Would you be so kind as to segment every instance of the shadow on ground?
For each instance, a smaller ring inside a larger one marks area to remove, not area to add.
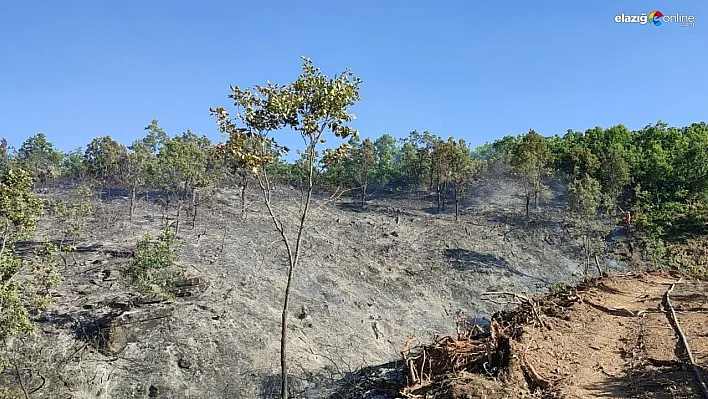
[[[62,314],[54,312],[47,312],[40,317],[39,323],[51,325],[57,328],[68,328],[75,339],[90,345],[99,350],[103,350],[108,346],[109,340],[107,328],[115,317],[120,312],[114,312],[101,315],[94,314],[90,311],[85,311],[74,314]]]
[[[25,257],[30,255],[36,250],[41,248],[44,242],[40,241],[20,241],[15,244],[15,253],[21,257]],[[86,253],[97,252],[102,248],[103,248],[103,244],[93,244],[84,246],[80,245],[76,246],[74,252],[82,254]],[[55,239],[50,241],[51,243],[58,246],[62,244],[62,240]],[[63,242],[64,245],[70,244],[67,242]]]
[[[405,369],[403,361],[394,361],[382,365],[366,367],[352,373],[345,374],[337,383],[337,390],[326,397],[328,399],[355,398],[375,398],[379,399],[399,397],[399,393],[406,383],[405,378]]]
[[[443,254],[453,269],[460,271],[489,272],[499,271],[509,273],[516,276],[523,277],[541,282],[545,284],[550,284],[548,281],[522,272],[510,265],[508,261],[503,258],[490,254],[486,254],[463,249],[446,249]]]
[[[591,390],[595,391],[599,397],[642,397],[658,399],[701,397],[700,390],[690,369],[686,369],[684,364],[677,362],[664,362],[655,366],[649,365],[638,368],[618,376],[609,376],[602,382],[592,386]],[[704,368],[700,368],[704,379],[708,378],[708,374]]]
[[[412,217],[419,217],[422,215],[389,205],[380,205],[368,203],[362,206],[360,202],[340,202],[336,204],[340,210],[356,213],[376,214],[381,215],[394,217],[397,215]]]
[[[307,381],[301,378],[289,377],[289,393],[291,397],[298,398],[353,399],[391,399],[400,397],[399,392],[406,385],[405,366],[402,361],[393,361],[380,365],[363,367],[356,371],[333,374],[329,373],[322,373],[318,375],[309,374]],[[280,398],[281,382],[280,374],[271,374],[262,379],[259,398],[263,399]]]

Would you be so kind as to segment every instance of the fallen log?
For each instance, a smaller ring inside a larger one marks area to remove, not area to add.
[[[522,363],[521,361],[521,366],[522,370],[533,382],[537,386],[542,389],[548,389],[551,385],[549,381],[541,376],[535,369],[531,363],[527,359],[525,353],[521,357]]]
[[[607,313],[615,316],[626,317],[637,317],[646,312],[647,311],[639,311],[636,313],[630,310],[623,308],[611,308],[594,302],[588,299],[583,299],[583,302],[597,309]]]
[[[699,368],[695,361],[695,360],[687,339],[680,325],[674,309],[671,303],[670,295],[676,284],[681,282],[681,278],[677,283],[673,283],[664,295],[664,303],[667,309],[672,326],[679,337],[682,345],[686,351],[696,382],[702,391],[704,399],[708,399],[708,388]]]

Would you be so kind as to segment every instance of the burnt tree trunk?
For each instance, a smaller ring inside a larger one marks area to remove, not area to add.
[[[246,190],[247,192],[248,183],[247,174],[246,176],[244,172],[244,175],[242,179],[241,196],[241,201],[240,205],[241,209],[241,214],[242,218],[245,217],[246,211]]]
[[[164,206],[162,218],[164,226],[168,226],[169,224],[169,214],[170,198],[170,194],[166,192],[165,197]]]
[[[441,192],[441,186],[438,182],[437,189],[437,211],[440,212],[441,210],[442,193]]]
[[[136,187],[134,183],[131,187],[131,198],[130,203],[129,220],[132,222],[134,214],[135,205],[136,197]]]
[[[445,211],[446,207],[448,191],[449,189],[448,185],[448,181],[445,181],[443,190],[442,205],[442,210]]]
[[[535,209],[538,209],[538,193],[536,190],[534,193],[534,205]]]
[[[198,195],[197,190],[193,188],[192,190],[191,199],[192,221],[192,230],[194,230],[196,225],[196,221],[198,213],[198,203],[196,199],[197,193]]]
[[[527,193],[526,196],[525,213],[527,218],[529,217],[530,207],[530,202],[531,198],[530,193]]]
[[[455,221],[457,222],[459,219],[459,198],[457,190],[457,187],[455,187],[454,199],[455,203]]]
[[[182,204],[182,200],[178,198],[177,211],[175,223],[175,234],[178,234],[179,232],[179,227],[181,214]]]

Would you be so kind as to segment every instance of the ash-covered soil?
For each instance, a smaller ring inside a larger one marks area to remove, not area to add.
[[[290,316],[289,356],[294,394],[304,397],[392,397],[402,379],[401,348],[413,336],[425,342],[436,334],[451,335],[461,314],[489,316],[502,305],[482,299],[486,291],[539,292],[558,282],[574,282],[583,276],[580,241],[572,236],[563,211],[565,201],[563,185],[555,181],[528,222],[523,219],[523,205],[516,182],[502,177],[490,177],[474,187],[462,203],[459,223],[454,221],[454,205],[437,215],[433,196],[402,194],[371,200],[362,208],[351,198],[328,203],[318,199],[306,231],[302,263],[295,273]],[[141,199],[132,222],[128,220],[128,198],[104,196],[91,220],[86,237],[79,242],[75,260],[70,256],[54,307],[41,318],[36,337],[15,340],[13,347],[25,387],[33,398],[244,398],[275,397],[279,391],[280,315],[287,270],[284,248],[255,191],[248,194],[249,211],[246,220],[239,219],[240,189],[220,189],[212,201],[201,208],[193,229],[190,220],[182,220],[180,264],[189,275],[203,279],[202,291],[168,304],[145,304],[131,308],[136,296],[119,272],[130,260],[130,252],[144,231],[159,232],[161,217],[160,205]],[[127,346],[116,354],[95,349],[97,320],[109,312],[138,312],[158,308],[155,318],[125,338]],[[298,191],[278,188],[272,198],[292,234],[300,199]],[[39,236],[58,238],[56,221],[49,215],[40,223]],[[56,188],[42,195],[49,199],[66,198],[71,191]],[[379,381],[361,389],[361,380]],[[18,384],[17,377],[7,376],[6,383]]]

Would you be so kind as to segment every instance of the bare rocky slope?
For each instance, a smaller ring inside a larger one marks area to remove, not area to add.
[[[23,381],[32,398],[244,398],[273,397],[279,392],[279,322],[286,272],[283,247],[255,192],[248,194],[250,206],[247,220],[238,219],[239,189],[220,189],[213,201],[202,209],[193,229],[188,221],[182,222],[180,264],[191,275],[203,281],[194,295],[165,304],[131,304],[136,296],[119,272],[130,260],[130,252],[144,231],[159,231],[161,208],[152,202],[141,201],[132,223],[127,218],[128,200],[124,197],[105,197],[93,218],[86,238],[80,242],[75,265],[68,266],[53,309],[42,317],[36,337],[13,342]],[[372,200],[362,209],[348,198],[320,206],[310,220],[302,262],[295,278],[290,320],[290,369],[293,374],[293,391],[304,397],[387,397],[383,390],[353,390],[359,370],[373,365],[390,380],[400,379],[400,350],[412,335],[425,342],[435,334],[450,335],[460,314],[488,316],[501,306],[482,299],[486,291],[539,292],[558,282],[576,281],[583,275],[578,241],[571,236],[562,209],[565,202],[563,186],[555,182],[529,222],[524,222],[516,182],[502,177],[490,177],[473,187],[463,202],[461,220],[455,223],[453,210],[436,215],[434,199],[405,193]],[[96,332],[102,316],[110,312],[129,319],[143,312],[155,319],[135,321],[113,352],[96,350],[96,341],[116,339]],[[291,220],[298,207],[299,194],[294,190],[280,189],[274,194],[275,206]],[[56,226],[50,215],[41,222],[39,235],[56,237]],[[50,200],[67,195],[67,190],[51,189],[44,196]],[[6,382],[18,383],[16,376],[8,376]]]

